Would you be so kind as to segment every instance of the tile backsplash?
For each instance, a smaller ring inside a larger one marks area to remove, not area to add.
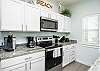
[[[57,35],[61,37],[63,36],[69,37],[70,35],[69,35],[70,33],[66,33],[66,32],[12,32],[14,36],[16,37],[16,44],[23,44],[23,43],[26,43],[26,38],[27,36],[33,36],[33,37],[37,37],[37,36],[53,36],[53,35]],[[9,33],[9,32],[2,32],[0,33],[0,44],[1,42],[4,42],[4,37],[7,37]],[[0,45],[1,45],[1,44]]]

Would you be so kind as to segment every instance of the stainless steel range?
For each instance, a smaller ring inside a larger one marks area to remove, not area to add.
[[[52,44],[53,38],[50,36],[41,36],[43,37],[39,37],[35,38],[37,39],[37,46],[40,46],[46,49],[45,52],[45,71],[62,71],[62,45],[57,44],[53,43]]]

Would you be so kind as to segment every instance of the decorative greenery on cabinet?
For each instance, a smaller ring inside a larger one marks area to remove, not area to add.
[[[60,14],[64,15],[65,16],[71,17],[72,14],[70,10],[66,8],[67,9],[62,10]]]

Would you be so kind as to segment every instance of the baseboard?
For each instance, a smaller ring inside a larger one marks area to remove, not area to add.
[[[91,65],[79,60],[75,60],[75,61],[88,66],[92,66]]]

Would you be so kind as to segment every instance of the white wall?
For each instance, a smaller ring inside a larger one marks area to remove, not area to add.
[[[76,53],[77,51],[77,59],[76,57],[77,61],[78,61],[82,63],[87,65],[91,65],[95,60],[99,55],[100,57],[99,49],[92,48],[82,47],[81,38],[82,40],[82,31],[81,33],[82,29],[82,26],[81,21],[82,17],[86,16],[87,15],[98,13],[100,13],[100,0],[81,0],[80,2],[69,6],[68,5],[69,9],[73,10],[72,11],[72,24],[70,25],[72,25],[71,29],[72,27],[71,31],[72,29],[71,38],[73,39],[77,39],[78,40],[78,44],[77,48],[78,46]]]

